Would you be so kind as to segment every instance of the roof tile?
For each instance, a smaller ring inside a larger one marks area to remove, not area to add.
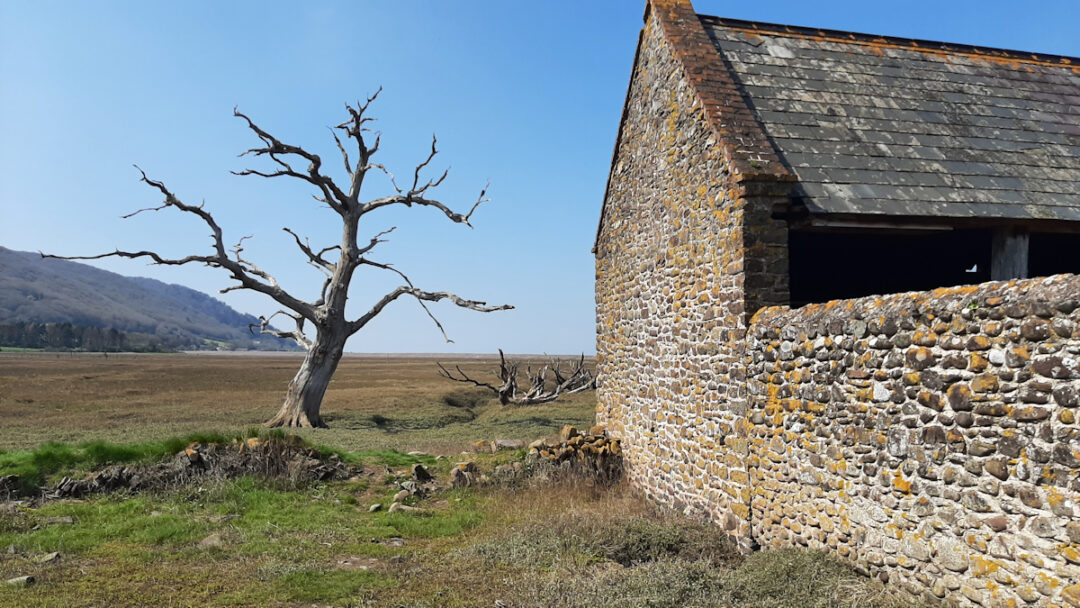
[[[728,71],[785,163],[798,175],[800,193],[811,212],[1080,220],[1080,72],[1063,58],[962,46],[869,37],[699,16],[706,31],[727,64]]]

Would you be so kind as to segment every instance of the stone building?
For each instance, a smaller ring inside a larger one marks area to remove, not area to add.
[[[631,481],[660,503],[713,519],[746,548],[796,545],[828,549],[902,590],[974,605],[1080,605],[1080,276],[1080,232],[1080,59],[698,16],[687,0],[649,0],[634,62],[596,241],[599,421],[624,444]]]

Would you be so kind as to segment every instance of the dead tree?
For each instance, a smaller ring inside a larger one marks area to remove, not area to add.
[[[562,396],[596,388],[596,380],[585,364],[584,354],[564,372],[562,361],[555,357],[547,364],[541,366],[534,372],[530,364],[526,366],[525,378],[528,384],[523,391],[519,386],[518,380],[521,362],[508,361],[500,348],[500,367],[492,372],[499,380],[499,385],[478,381],[468,376],[459,366],[455,366],[456,373],[446,369],[441,363],[437,363],[440,375],[447,379],[491,390],[498,396],[502,405],[529,405],[547,403],[555,400]]]
[[[365,326],[395,300],[404,296],[416,299],[448,342],[452,342],[426,303],[446,300],[460,307],[483,312],[512,309],[510,305],[488,306],[484,302],[464,299],[447,291],[427,291],[417,288],[405,274],[389,264],[368,257],[394,228],[379,232],[365,242],[359,240],[360,220],[378,209],[395,205],[429,207],[445,215],[450,221],[471,227],[470,220],[477,208],[486,201],[484,188],[467,213],[457,213],[429,194],[445,180],[447,172],[432,180],[420,177],[438,152],[434,135],[427,158],[414,168],[411,185],[402,188],[384,166],[371,160],[380,147],[380,135],[366,127],[373,119],[365,114],[382,88],[364,102],[345,106],[350,118],[330,131],[343,161],[348,180],[340,184],[324,172],[322,159],[304,148],[284,143],[255,124],[249,117],[234,108],[234,116],[241,118],[262,143],[239,156],[265,157],[274,163],[270,170],[246,169],[233,174],[269,178],[287,177],[305,182],[315,189],[314,199],[330,208],[342,223],[341,244],[316,248],[288,227],[284,228],[308,263],[325,274],[319,298],[312,302],[302,300],[285,291],[273,276],[243,256],[245,236],[227,250],[222,229],[203,205],[185,204],[160,181],[152,180],[140,168],[141,180],[164,195],[164,204],[129,214],[173,208],[199,217],[211,230],[213,253],[168,259],[152,251],[117,251],[93,256],[42,256],[73,260],[89,260],[109,257],[148,258],[155,264],[178,265],[197,263],[226,270],[237,283],[220,292],[247,289],[266,294],[283,308],[269,317],[260,317],[259,332],[297,341],[308,353],[290,385],[278,414],[265,424],[269,427],[326,427],[319,411],[326,389],[340,361],[347,339]],[[363,266],[397,274],[402,284],[378,299],[367,312],[354,319],[346,318],[346,303],[354,273]],[[365,201],[360,200],[362,185],[372,171],[388,175],[395,194]],[[278,314],[292,319],[296,329],[282,332],[270,324]],[[357,153],[354,163],[337,131],[343,133]]]

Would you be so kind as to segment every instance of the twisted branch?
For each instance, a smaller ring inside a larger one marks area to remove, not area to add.
[[[596,388],[596,380],[585,364],[584,354],[570,367],[568,375],[562,372],[562,363],[557,357],[534,372],[529,365],[525,375],[530,386],[523,392],[519,392],[518,376],[520,363],[507,360],[501,348],[499,352],[500,362],[499,370],[492,372],[502,383],[498,386],[478,381],[468,376],[459,366],[455,366],[456,374],[449,371],[441,363],[437,363],[440,376],[450,380],[489,389],[497,394],[502,405],[531,405],[551,402],[562,396]],[[549,383],[547,375],[550,370],[555,379],[554,383]]]
[[[282,230],[293,236],[297,245],[308,258],[309,263],[328,272],[333,273],[337,264],[328,261],[322,257],[324,253],[334,250],[340,250],[340,246],[333,246],[325,248],[316,253],[311,248],[309,242],[303,242],[297,234],[288,227],[284,227]]]
[[[110,257],[119,257],[132,259],[149,258],[157,265],[183,265],[195,262],[226,269],[239,284],[223,289],[222,293],[239,289],[249,289],[269,296],[280,304],[309,320],[316,321],[316,312],[313,306],[286,293],[270,275],[239,255],[242,250],[242,243],[247,237],[242,238],[233,249],[235,259],[229,257],[223,239],[222,230],[210,213],[204,210],[202,205],[195,206],[185,204],[161,182],[149,178],[143,170],[135,165],[141,176],[140,180],[163,194],[165,198],[164,203],[157,207],[138,210],[127,217],[146,211],[156,211],[172,207],[184,212],[196,215],[210,228],[214,255],[192,255],[181,258],[166,258],[154,251],[123,251],[118,249],[113,252],[90,256],[62,256],[38,252],[45,258],[72,260],[92,260]]]
[[[483,301],[468,300],[449,292],[432,292],[421,290],[412,286],[410,281],[410,285],[399,286],[376,302],[369,311],[349,324],[349,331],[350,335],[360,330],[384,309],[388,305],[403,295],[410,295],[418,301],[443,334],[445,340],[450,343],[454,342],[446,334],[443,327],[426,306],[423,302],[436,302],[446,299],[459,307],[482,312],[490,312],[514,309],[512,305],[489,306]],[[405,276],[397,270],[382,264],[386,269],[392,270],[401,276]],[[377,265],[375,262],[368,265]]]
[[[283,339],[292,339],[306,349],[310,349],[314,345],[304,332],[304,328],[305,320],[303,316],[291,314],[283,310],[279,310],[268,317],[258,316],[259,324],[249,324],[249,332],[258,327],[260,334],[265,334],[274,336]],[[270,324],[273,318],[279,315],[283,315],[292,318],[296,324],[296,330],[292,331],[283,331],[273,328]]]
[[[328,177],[322,174],[320,170],[322,162],[318,155],[307,151],[301,147],[286,144],[259,127],[247,116],[234,107],[234,116],[244,119],[249,127],[264,143],[264,147],[252,148],[240,154],[241,157],[249,155],[258,156],[266,155],[282,168],[271,173],[250,169],[231,172],[239,176],[254,175],[269,178],[287,176],[303,180],[319,188],[323,194],[322,201],[339,213],[343,213],[349,206],[350,198]],[[296,170],[279,155],[302,157],[309,162],[306,174]]]

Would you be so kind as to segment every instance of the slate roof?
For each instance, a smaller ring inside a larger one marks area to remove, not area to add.
[[[700,16],[700,20],[783,161],[799,176],[796,191],[811,213],[1025,219],[1080,220],[1080,59],[802,28]]]

